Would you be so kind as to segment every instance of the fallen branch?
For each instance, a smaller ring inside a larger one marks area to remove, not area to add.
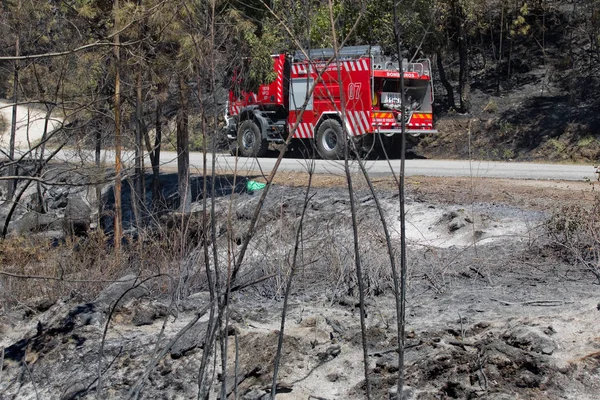
[[[520,302],[510,302],[494,298],[490,298],[490,300],[495,301],[507,306],[513,306],[518,305],[525,306],[529,305],[530,306],[547,306],[549,307],[554,306],[558,306],[568,304],[572,304],[572,301],[556,300],[535,300]]]
[[[230,398],[228,397],[236,390],[238,386],[242,383],[248,378],[254,376],[256,376],[259,371],[260,371],[261,367],[257,366],[248,372],[245,372],[236,376],[234,376],[234,381],[230,388],[228,388],[226,394],[226,398]]]
[[[394,348],[385,349],[381,350],[376,350],[368,353],[369,356],[379,356],[390,353],[394,352],[398,352],[398,348],[394,346]],[[424,342],[420,340],[419,342],[404,346],[404,349],[408,349],[416,347],[420,345],[424,344]]]

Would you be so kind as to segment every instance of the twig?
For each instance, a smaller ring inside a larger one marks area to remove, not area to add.
[[[476,268],[471,266],[472,267],[469,267],[470,270],[474,272],[482,278],[485,279],[487,279],[487,277],[477,269]]]
[[[487,394],[488,388],[488,380],[483,368],[484,364],[481,359],[481,355],[482,354],[478,353],[478,361],[480,372],[483,378],[484,382],[484,389],[486,392]]]
[[[233,292],[241,289],[245,287],[251,286],[274,277],[278,274],[274,273],[259,278],[253,281],[246,283],[239,284],[231,288],[231,292]]]
[[[0,383],[1,385],[3,374],[3,367],[5,351],[4,347],[2,347],[2,350],[0,356]]]
[[[557,306],[575,303],[571,301],[557,300],[535,300],[520,302],[510,302],[494,298],[490,298],[490,300],[498,302],[504,305],[510,306],[519,305],[524,306],[528,305],[533,306],[546,306],[550,307],[553,306]]]
[[[138,279],[147,279],[152,278],[158,275],[153,275],[148,277],[144,277],[140,276],[138,277],[125,280],[114,279],[110,280],[94,279],[66,279],[63,277],[42,276],[36,275],[26,275],[16,274],[0,270],[0,275],[14,278],[23,279],[31,279],[48,280],[59,281],[67,283],[108,283],[123,282],[134,281]],[[160,274],[163,275],[169,275],[167,274]]]
[[[464,340],[465,336],[465,332],[463,324],[462,315],[461,317],[460,311],[458,314],[459,318],[461,333],[461,341]]]
[[[395,348],[391,348],[382,350],[371,351],[373,352],[368,353],[369,356],[379,356],[390,353],[394,352],[398,352],[398,347],[393,347]],[[404,348],[405,350],[419,346],[423,344],[423,341],[419,340],[419,342],[408,345],[405,345]]]
[[[24,367],[26,370],[32,383],[34,389],[35,395],[37,400],[40,400],[39,394],[37,388],[37,386],[33,378],[33,376],[29,367],[26,360],[24,358],[23,363]]]
[[[237,331],[234,330],[235,348],[235,356],[234,377],[234,400],[238,400],[238,385],[239,357],[239,344]]]
[[[283,345],[285,324],[287,313],[288,303],[293,281],[298,265],[297,261],[300,248],[300,241],[303,228],[303,224],[307,208],[311,200],[316,194],[316,192],[311,195],[312,183],[314,168],[310,168],[309,171],[309,178],[304,200],[302,212],[296,234],[293,258],[291,269],[286,286],[284,294],[284,302],[282,310],[281,319],[280,331],[278,336],[278,340],[276,354],[274,361],[273,377],[271,387],[271,400],[274,400],[277,392],[277,377],[280,364]]]
[[[357,217],[352,178],[349,166],[349,146],[347,142],[344,146],[344,170],[348,189],[352,226],[354,250],[354,261],[358,286],[361,336],[366,395],[367,400],[371,400],[371,384],[369,378],[369,374],[368,345],[366,331],[366,324],[365,320],[366,316],[364,296],[364,279],[362,271],[361,255],[359,245],[359,238]],[[336,60],[339,58],[333,8],[333,0],[328,1],[330,19],[334,46],[333,49]],[[342,120],[345,120],[346,114],[345,94],[343,90],[340,91],[341,114]],[[342,76],[341,69],[337,68],[338,81],[342,83]],[[344,129],[344,140],[348,142],[347,133]]]

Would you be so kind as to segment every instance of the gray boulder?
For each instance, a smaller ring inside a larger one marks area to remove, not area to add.
[[[82,199],[78,197],[69,197],[65,210],[64,225],[65,234],[71,236],[86,236],[89,229],[91,221],[91,209],[87,203]]]
[[[118,306],[122,306],[131,300],[139,298],[146,295],[148,291],[147,288],[136,279],[136,275],[131,274],[121,278],[104,289],[97,297],[94,302],[97,308],[106,312],[107,311],[118,302]]]

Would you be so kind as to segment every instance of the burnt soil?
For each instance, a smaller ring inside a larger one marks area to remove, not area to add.
[[[406,352],[406,397],[413,399],[467,398],[506,399],[596,399],[600,389],[599,285],[594,276],[577,264],[567,262],[554,251],[544,227],[547,220],[561,205],[589,206],[595,199],[595,186],[586,183],[425,178],[408,180],[407,227],[408,256]],[[99,389],[103,398],[124,398],[147,371],[139,398],[197,398],[197,373],[204,350],[205,315],[170,348],[167,344],[209,301],[201,285],[174,295],[147,282],[123,298],[108,319],[110,311],[124,289],[112,284],[84,301],[76,294],[49,301],[35,297],[0,309],[0,344],[4,350],[0,390],[1,399],[68,398],[96,398]],[[362,399],[365,391],[356,278],[347,189],[339,178],[315,177],[311,199],[304,218],[303,243],[289,303],[279,378],[277,399]],[[243,282],[273,273],[275,277],[233,293],[230,311],[227,388],[229,398],[258,399],[267,395],[271,381],[285,285],[292,259],[294,238],[302,213],[305,175],[293,174],[279,177],[289,184],[276,184],[269,195],[240,275]],[[356,193],[361,259],[365,277],[368,374],[374,399],[386,399],[398,376],[395,302],[389,261],[373,197],[358,178]],[[399,243],[398,198],[391,180],[381,179],[374,183],[388,224],[397,262]],[[235,203],[233,237],[242,237],[260,193],[241,192],[231,198]],[[230,197],[215,199],[217,216],[227,212]],[[215,372],[210,398],[218,398],[221,375]],[[221,242],[222,262],[226,260],[226,245]],[[168,348],[164,355],[155,357],[160,348]],[[220,233],[232,229],[219,224]],[[180,270],[194,263],[182,262]],[[236,369],[238,385],[233,384]]]

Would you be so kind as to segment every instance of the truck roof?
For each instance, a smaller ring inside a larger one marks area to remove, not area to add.
[[[375,45],[376,46],[365,45],[360,46],[349,46],[343,47],[338,50],[338,58],[342,60],[373,56],[383,56],[383,52],[381,46]],[[317,49],[311,49],[307,51],[308,59],[303,52],[297,50],[294,54],[294,61],[317,60],[327,60],[333,58],[335,53],[333,48],[321,48]]]

